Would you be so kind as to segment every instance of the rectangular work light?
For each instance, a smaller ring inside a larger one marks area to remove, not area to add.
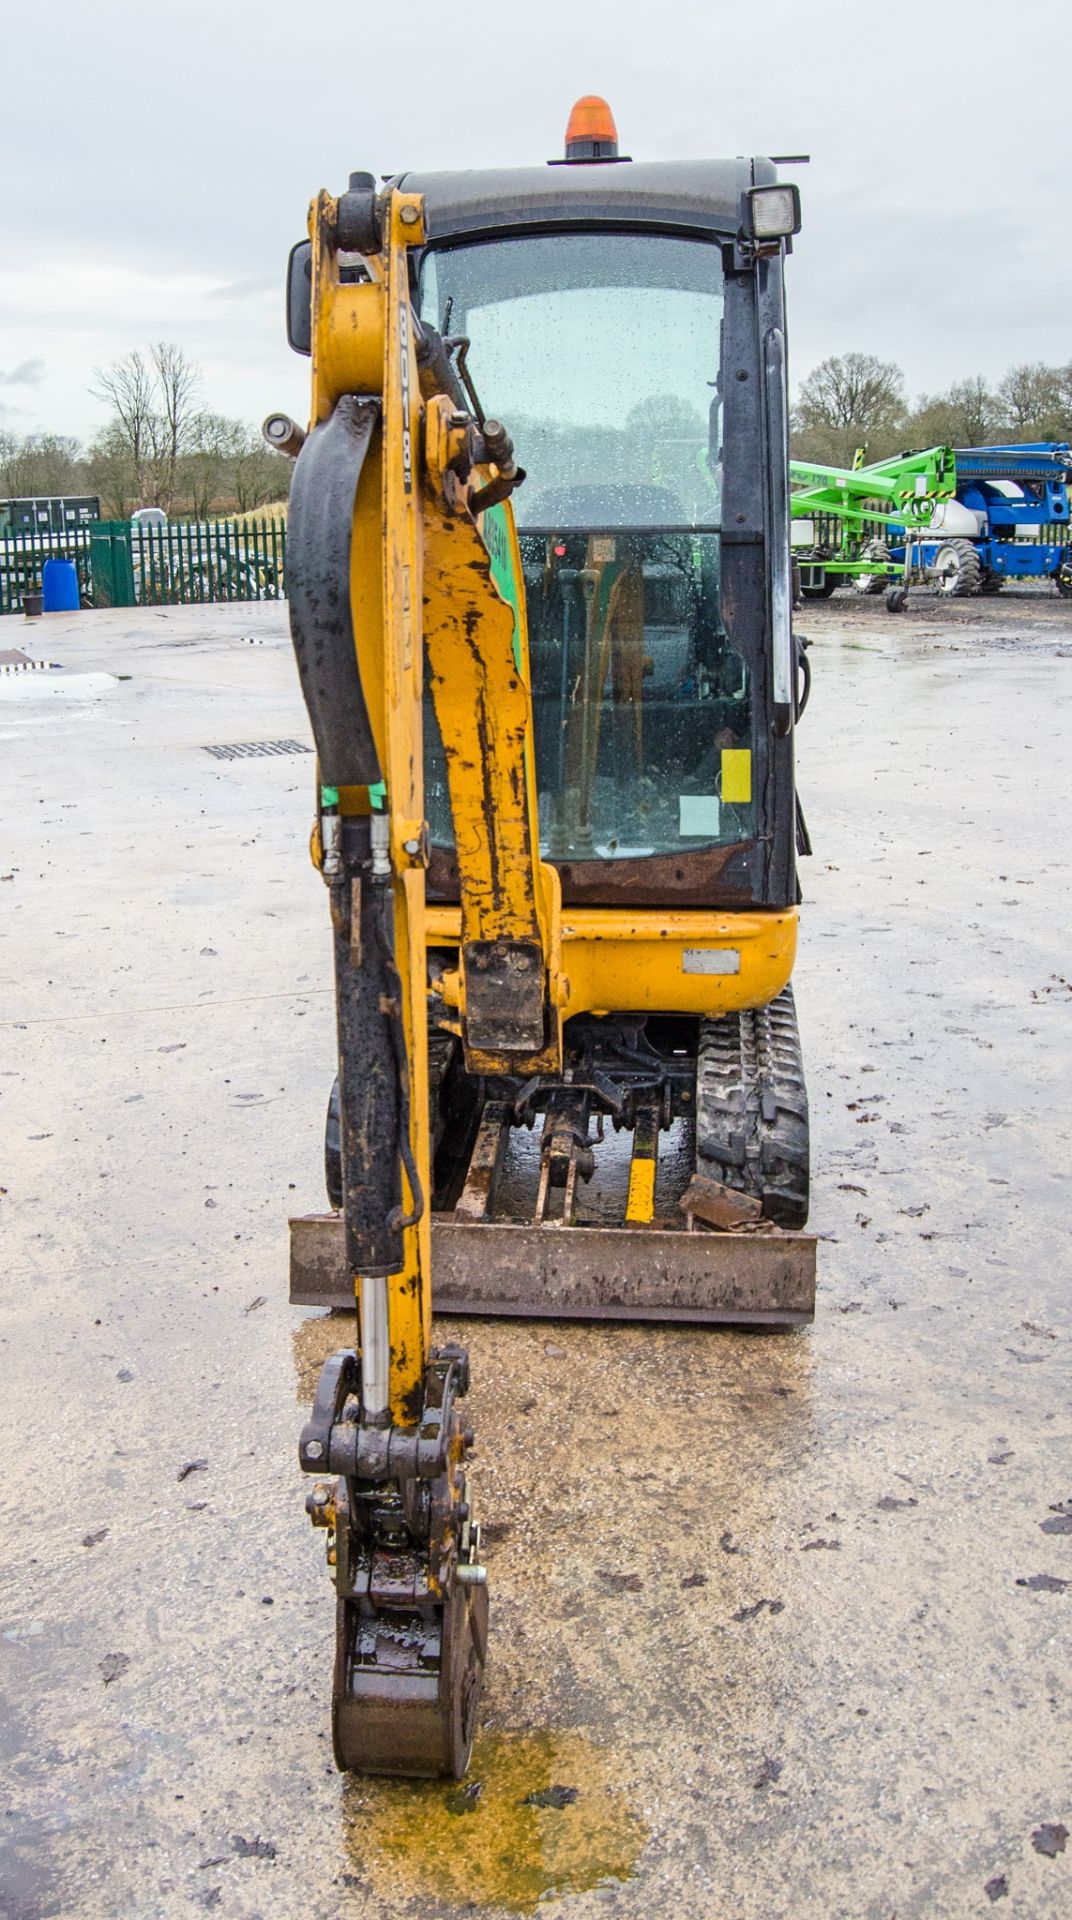
[[[752,234],[758,240],[776,239],[793,235],[800,230],[801,218],[799,190],[795,185],[788,183],[753,187],[749,192]]]

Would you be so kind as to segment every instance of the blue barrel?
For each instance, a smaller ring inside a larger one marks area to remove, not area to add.
[[[80,598],[77,568],[73,561],[56,558],[51,558],[44,563],[42,574],[43,609],[45,613],[78,610],[80,606]]]

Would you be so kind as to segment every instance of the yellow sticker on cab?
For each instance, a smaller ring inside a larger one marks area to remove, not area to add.
[[[751,750],[722,748],[721,753],[721,798],[724,803],[750,804],[752,795]]]

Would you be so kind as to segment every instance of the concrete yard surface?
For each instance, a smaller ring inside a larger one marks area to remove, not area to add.
[[[472,1352],[476,1482],[491,1578],[492,1634],[481,1734],[465,1789],[340,1778],[327,1734],[334,1603],[295,1452],[318,1362],[348,1338],[348,1321],[287,1306],[286,1214],[322,1206],[322,1127],[334,1055],[328,910],[307,854],[314,767],[281,605],[117,611],[4,622],[0,642],[58,667],[0,676],[0,1223],[3,1246],[0,1555],[3,1793],[0,1910],[10,1920],[162,1920],[209,1911],[236,1920],[433,1920],[526,1913],[786,1920],[1061,1920],[1072,1911],[1072,1435],[1069,1210],[1072,996],[1067,871],[1072,832],[1072,606],[1034,593],[950,605],[916,595],[903,618],[845,594],[804,610],[815,686],[799,739],[800,786],[811,835],[796,985],[812,1104],[819,1296],[815,1327],[797,1334],[480,1322],[452,1326]]]

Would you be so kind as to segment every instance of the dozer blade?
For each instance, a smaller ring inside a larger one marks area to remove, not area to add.
[[[812,1234],[774,1230],[722,1233],[699,1228],[568,1226],[555,1222],[535,1225],[435,1216],[432,1227],[433,1308],[438,1314],[590,1320],[650,1321],[791,1328],[811,1323],[815,1313],[816,1240]],[[290,1300],[295,1305],[352,1309],[353,1285],[346,1267],[342,1216],[332,1213],[291,1218]]]

